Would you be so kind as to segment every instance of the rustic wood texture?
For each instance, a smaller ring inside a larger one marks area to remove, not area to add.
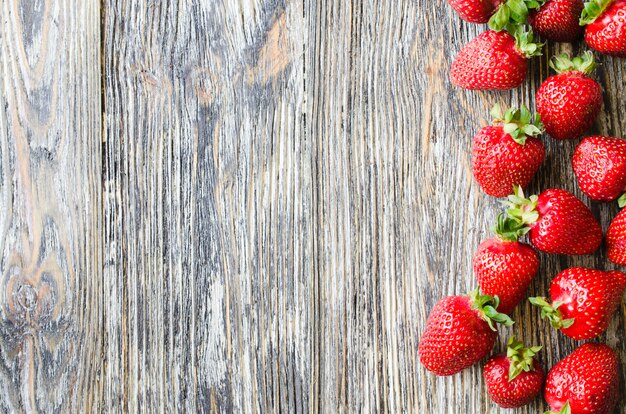
[[[417,343],[431,308],[443,296],[466,292],[475,286],[470,258],[501,210],[498,201],[483,194],[470,175],[471,139],[494,103],[534,106],[534,91],[549,74],[547,58],[560,51],[581,51],[581,45],[548,45],[543,57],[532,60],[528,81],[518,90],[498,93],[461,91],[450,84],[447,71],[459,48],[486,28],[461,22],[443,0],[358,0],[123,1],[83,2],[6,0],[0,3],[0,205],[6,213],[0,220],[3,274],[0,307],[0,411],[51,412],[305,412],[538,413],[548,409],[541,399],[518,411],[502,410],[489,402],[479,365],[447,379],[428,374],[418,362]],[[516,326],[502,330],[496,352],[513,332],[525,341],[543,345],[541,360],[547,369],[578,345],[540,321],[538,312],[525,304],[515,312]],[[594,131],[625,137],[624,60],[603,58],[597,77],[605,88],[605,106]],[[548,156],[530,191],[560,186],[589,201],[579,190],[569,165],[576,142],[557,143],[545,136]],[[595,255],[575,258],[541,255],[541,270],[531,292],[544,295],[555,273],[573,265],[610,268],[604,249]],[[626,365],[626,308],[622,306],[602,340],[617,348]],[[589,204],[606,229],[618,206],[611,204]],[[626,412],[625,400],[617,411]]]
[[[78,2],[70,1],[0,1],[0,161],[0,351],[0,412],[85,412],[96,408],[102,402],[99,391],[102,362],[103,314],[102,297],[101,176],[100,45],[99,2],[91,0]]]

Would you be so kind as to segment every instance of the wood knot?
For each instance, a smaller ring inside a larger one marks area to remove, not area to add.
[[[16,302],[26,311],[32,311],[35,307],[37,303],[38,296],[36,291],[31,284],[25,284],[20,286],[15,293],[16,298]]]
[[[8,309],[10,317],[18,326],[36,328],[49,320],[57,301],[56,288],[54,279],[44,274],[35,281],[35,277],[16,273],[8,280]]]

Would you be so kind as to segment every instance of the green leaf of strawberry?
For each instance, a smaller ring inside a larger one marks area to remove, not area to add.
[[[557,328],[555,329],[567,328],[573,325],[575,321],[574,318],[568,319],[564,319],[561,313],[558,309],[564,302],[557,301],[551,304],[543,297],[530,297],[529,302],[533,305],[539,307],[541,310],[541,319],[546,319],[547,318],[550,323],[552,327]]]

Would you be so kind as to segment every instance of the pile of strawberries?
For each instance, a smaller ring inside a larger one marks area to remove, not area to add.
[[[419,343],[419,358],[425,368],[437,375],[452,375],[482,360],[493,350],[497,337],[496,324],[511,326],[514,322],[508,316],[524,298],[539,269],[538,250],[549,254],[570,255],[593,254],[601,245],[603,237],[601,226],[583,201],[564,189],[550,189],[527,198],[521,189],[530,183],[545,158],[545,147],[537,136],[545,132],[556,140],[579,140],[593,124],[602,107],[602,88],[590,75],[596,66],[592,51],[575,58],[565,54],[552,58],[550,66],[558,73],[544,81],[536,93],[536,115],[524,107],[504,110],[497,104],[492,111],[494,124],[481,129],[474,138],[472,156],[473,175],[486,194],[505,198],[506,211],[498,217],[494,230],[495,236],[479,245],[473,259],[473,267],[479,288],[464,296],[453,296],[442,299],[432,309]],[[541,54],[542,44],[535,42],[533,30],[545,39],[560,42],[574,42],[582,36],[589,47],[603,54],[626,58],[626,0],[548,0],[447,0],[464,21],[489,24],[490,29],[464,46],[454,61],[450,73],[453,84],[466,89],[509,89],[518,87],[526,78],[528,58]],[[615,350],[604,344],[587,342],[553,366],[546,375],[536,356],[542,347],[527,348],[512,336],[506,352],[491,357],[484,365],[484,375],[490,397],[503,408],[523,407],[542,392],[553,413],[609,414],[615,409],[619,395],[620,362]],[[585,268],[570,268],[561,272],[552,280],[548,297],[530,297],[530,302],[550,325],[574,340],[591,340],[605,332],[622,299],[626,286],[626,273]],[[617,200],[622,208],[626,202],[626,139],[589,135],[578,144],[571,164],[581,190],[593,200],[606,202]],[[607,232],[606,241],[609,261],[626,267],[626,213],[625,209],[615,217]],[[530,245],[519,240],[527,236]]]

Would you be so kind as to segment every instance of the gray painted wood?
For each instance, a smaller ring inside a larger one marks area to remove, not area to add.
[[[89,1],[75,10],[63,1],[7,1],[1,3],[0,112],[0,206],[11,213],[2,217],[3,289],[0,311],[0,387],[2,410],[129,412],[344,412],[505,413],[488,401],[479,365],[450,378],[437,378],[424,371],[417,361],[417,344],[430,309],[442,296],[466,292],[475,286],[470,259],[500,210],[497,200],[484,195],[470,175],[471,140],[495,102],[532,105],[534,92],[548,73],[548,56],[575,46],[549,44],[545,56],[532,61],[529,79],[519,90],[501,93],[460,91],[451,86],[446,71],[459,48],[485,28],[460,22],[444,1],[402,0],[393,1],[271,0],[157,2],[108,0],[99,5]],[[511,334],[545,347],[541,359],[547,369],[577,346],[539,320],[537,312],[526,305],[515,311],[516,327],[501,332],[498,350]],[[597,77],[605,87],[605,108],[594,130],[624,137],[623,60],[604,58]],[[548,157],[530,191],[562,186],[589,201],[579,192],[569,164],[576,142],[556,143],[546,137]],[[572,258],[543,255],[540,275],[531,288],[534,294],[546,294],[552,275],[573,265],[610,268],[603,250],[595,256]],[[626,364],[624,306],[601,339],[618,349]],[[590,204],[605,228],[618,210],[614,205]],[[43,259],[29,260],[44,251],[56,264],[41,271]],[[539,400],[518,413],[542,412],[547,407]],[[11,280],[30,282],[35,293]]]
[[[0,1],[0,167],[0,380],[0,412],[83,412],[97,409],[101,402],[102,336],[103,330],[102,273],[101,142],[99,1],[78,1]]]

